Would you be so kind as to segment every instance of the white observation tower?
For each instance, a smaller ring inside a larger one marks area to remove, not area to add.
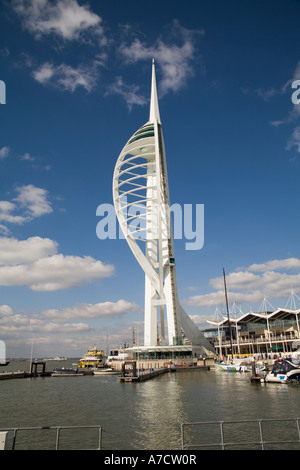
[[[116,213],[120,226],[128,244],[137,260],[145,273],[145,295],[144,346],[153,347],[167,344],[176,346],[181,344],[183,332],[193,345],[203,346],[213,352],[213,348],[180,305],[178,299],[173,237],[170,214],[170,204],[164,143],[158,103],[154,61],[153,59],[150,110],[149,121],[136,131],[128,141],[119,155],[115,168],[113,179],[113,196]],[[167,320],[168,341],[165,330],[165,315]],[[158,327],[160,323],[160,335]]]

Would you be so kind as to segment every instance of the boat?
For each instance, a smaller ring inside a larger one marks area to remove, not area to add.
[[[81,368],[99,368],[104,366],[104,353],[103,349],[97,349],[95,345],[93,348],[88,349],[87,353],[82,357],[78,363],[78,367]]]
[[[77,368],[56,368],[52,371],[51,376],[54,377],[64,377],[69,376],[67,377],[74,376],[83,376],[84,374],[80,372],[79,372]]]
[[[290,358],[278,359],[274,362],[272,370],[265,378],[265,382],[282,383],[290,383],[295,382],[300,383],[300,359],[296,357],[288,357]]]
[[[129,360],[132,358],[132,354],[125,350],[121,349],[112,349],[107,357],[106,363],[109,367],[113,363],[117,361],[117,362]]]
[[[97,376],[112,375],[116,375],[120,374],[120,371],[116,370],[112,368],[99,368],[101,369],[97,369],[93,370],[93,374]]]
[[[247,371],[248,368],[243,364],[240,362],[233,362],[227,363],[224,362],[220,363],[216,363],[216,367],[224,371],[233,372],[243,372]]]
[[[253,362],[249,362],[249,360],[241,359],[234,359],[230,362],[226,363],[227,362],[216,363],[216,367],[219,369],[230,372],[252,372]],[[255,363],[255,369],[256,373],[258,373],[265,370],[265,366],[261,363],[257,363],[256,365]]]
[[[59,362],[68,360],[66,359],[68,358],[61,356],[55,356],[57,357],[49,358],[45,358],[42,360],[47,361],[57,361]]]

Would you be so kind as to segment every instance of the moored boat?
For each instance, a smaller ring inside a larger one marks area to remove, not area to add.
[[[61,377],[80,376],[84,375],[83,373],[79,372],[77,368],[56,368],[52,371],[51,376],[54,377]]]
[[[78,367],[81,368],[99,368],[104,366],[104,353],[103,349],[99,349],[95,346],[92,348],[88,349],[87,353],[82,357],[78,363]]]
[[[224,371],[233,372],[252,372],[252,369],[253,363],[244,359],[237,360],[239,359],[235,359],[231,362],[225,363],[227,362],[216,363],[216,367]],[[265,370],[265,366],[262,364],[257,363],[256,365],[255,363],[255,369],[256,373],[258,373]]]
[[[278,359],[274,362],[272,370],[265,378],[265,382],[282,383],[290,383],[295,382],[300,383],[300,359],[296,357],[288,357],[290,358]]]
[[[243,367],[237,364],[231,363],[227,363],[223,362],[221,363],[216,363],[216,367],[224,371],[233,372],[241,372]]]
[[[103,368],[101,369],[97,369],[93,370],[93,374],[97,376],[112,375],[116,375],[120,374],[120,371],[116,370],[112,368]]]

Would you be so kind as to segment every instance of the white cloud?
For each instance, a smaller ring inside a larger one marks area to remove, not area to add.
[[[228,299],[230,304],[240,304],[247,303],[247,308],[254,304],[261,303],[264,298],[273,299],[288,299],[293,290],[295,293],[300,292],[300,259],[294,258],[288,258],[281,260],[272,260],[259,264],[253,264],[245,269],[237,268],[237,271],[226,274],[226,281],[228,293]],[[193,307],[216,307],[225,304],[224,283],[222,276],[210,280],[210,285],[214,290],[214,292],[202,295],[191,296],[182,302]],[[299,271],[294,274],[289,274],[281,271],[291,269]]]
[[[0,201],[0,221],[8,223],[21,224],[22,224],[26,221],[26,217],[21,216],[12,214],[15,210],[17,206],[9,201]],[[2,227],[4,227],[3,224]]]
[[[128,63],[134,63],[141,60],[149,60],[153,58],[159,62],[162,74],[162,78],[160,82],[159,89],[161,96],[171,91],[176,92],[186,85],[187,79],[194,75],[194,69],[192,63],[196,58],[195,35],[204,34],[203,30],[196,31],[183,28],[178,21],[173,21],[172,42],[170,43],[164,42],[160,37],[153,45],[149,46],[137,39],[134,40],[130,46],[123,44],[120,47],[120,52]]]
[[[65,40],[83,40],[85,34],[91,33],[103,39],[102,19],[96,14],[91,11],[88,5],[79,5],[76,0],[59,0],[55,1],[43,0],[14,0],[12,4],[14,11],[21,17],[23,26],[27,30],[34,35],[36,39],[41,39],[44,35],[54,34]]]
[[[207,323],[210,319],[211,321],[211,315],[189,315],[190,317],[193,321],[198,327],[201,330],[208,328],[208,324]]]
[[[37,61],[27,60],[25,65],[33,69],[32,75],[35,80],[43,85],[48,85],[63,91],[73,92],[82,86],[89,93],[95,86],[99,77],[98,68],[107,62],[107,47],[111,41],[105,36],[101,17],[92,12],[88,4],[81,5],[75,0],[13,0],[12,7],[22,21],[23,28],[30,32],[39,40],[44,37],[52,34],[54,39],[59,39],[59,49],[62,50],[62,40],[67,41],[75,40],[97,49],[91,60],[87,58],[87,64],[71,65],[64,63],[56,64],[48,60],[38,66],[34,65]],[[57,48],[57,42],[53,45]]]
[[[9,305],[0,305],[0,324],[1,338],[6,341],[7,353],[12,357],[24,356],[29,358],[33,340],[34,357],[40,357],[62,355],[69,357],[80,357],[90,345],[96,344],[100,347],[105,348],[108,339],[110,347],[118,347],[121,341],[132,341],[132,324],[120,324],[119,318],[131,312],[139,311],[139,307],[135,304],[124,300],[120,300],[116,302],[106,302],[94,305],[84,304],[67,308],[46,310],[40,313],[27,312],[27,314],[14,312]],[[101,319],[106,317],[117,318],[117,322],[109,327],[105,326],[100,320],[99,326],[92,326],[88,323],[89,319]],[[140,335],[143,327],[143,322],[140,326]]]
[[[247,271],[242,271],[238,272],[234,272],[226,275],[226,282],[231,289],[245,289],[249,290],[253,288],[256,288],[259,283],[260,278],[259,276]],[[218,277],[210,280],[210,285],[215,289],[220,289],[224,288],[224,281],[222,277]]]
[[[184,289],[191,291],[197,291],[199,288],[200,287],[194,286],[188,286]]]
[[[48,200],[48,191],[42,188],[39,188],[31,184],[17,187],[18,196],[14,199],[21,207],[25,208],[27,214],[29,218],[34,218],[39,217],[45,214],[51,213],[53,210],[49,201]]]
[[[112,275],[114,270],[113,265],[107,265],[88,256],[83,257],[75,256],[67,256],[57,253],[58,243],[47,238],[33,237],[23,240],[19,240],[2,236],[0,239],[0,285],[5,286],[27,286],[31,289],[37,291],[53,291],[61,289],[71,288],[84,285],[90,282],[99,280]]]
[[[5,317],[13,315],[13,311],[11,307],[7,305],[1,305],[0,308],[0,318],[5,318]]]
[[[10,201],[0,201],[0,222],[15,224],[21,225],[45,214],[51,213],[53,210],[51,204],[48,199],[48,191],[30,184],[18,187],[16,189],[17,196]],[[8,233],[8,229],[2,223],[1,230],[4,233]]]
[[[9,154],[10,148],[6,146],[5,146],[0,149],[0,160],[5,159]]]
[[[126,85],[121,77],[117,77],[114,83],[110,85],[106,94],[106,95],[113,94],[118,94],[122,96],[127,104],[129,110],[131,110],[133,105],[145,105],[148,100],[139,93],[140,87],[136,85]]]
[[[24,155],[20,156],[20,159],[26,161],[31,161],[31,162],[35,160],[35,158],[31,156],[27,151]]]
[[[37,335],[58,335],[58,333],[63,335],[86,332],[90,330],[90,326],[85,323],[75,323],[59,321],[57,322],[49,322],[35,314],[35,316],[15,313],[11,307],[7,305],[2,305],[0,308],[0,325],[2,338],[16,338],[21,334],[24,342],[25,333],[30,337],[34,336],[34,342],[39,344],[43,343],[47,343],[51,341],[50,337],[41,336],[37,338]]]
[[[247,269],[250,271],[266,271],[280,269],[300,269],[300,259],[294,258],[286,258],[288,259],[276,260],[272,260],[265,263],[258,264],[254,264],[250,265]]]
[[[95,65],[90,66],[80,65],[76,68],[65,64],[64,63],[57,66],[53,64],[46,62],[33,72],[33,76],[35,80],[44,85],[50,85],[64,91],[74,92],[79,87],[83,87],[88,93],[95,87],[98,76],[97,69]]]
[[[93,281],[99,280],[112,275],[114,269],[112,265],[106,265],[100,261],[88,256],[84,257],[72,256],[65,256],[61,254],[54,255],[38,259],[31,262],[20,264],[0,266],[0,285],[5,286],[21,286],[25,285],[35,291],[52,291],[81,286]]]
[[[182,301],[183,304],[193,307],[215,307],[220,306],[225,304],[225,299],[224,290],[219,290],[219,291],[201,295],[193,296],[189,298]],[[248,303],[253,304],[262,301],[263,295],[261,291],[247,292],[237,292],[233,291],[228,288],[228,300],[230,304],[235,303],[239,304],[244,303]]]
[[[41,238],[37,236],[22,240],[18,240],[14,238],[0,237],[0,266],[18,265],[31,263],[41,258],[53,255],[57,253],[57,243],[47,238]]]
[[[8,236],[10,233],[9,229],[5,226],[2,224],[0,224],[0,237],[1,235],[4,236]]]
[[[291,136],[289,138],[287,142],[286,149],[289,150],[293,147],[296,147],[298,153],[300,153],[300,126],[299,126],[295,128],[294,129]]]
[[[130,312],[135,312],[140,310],[140,307],[134,303],[126,301],[122,299],[115,302],[106,302],[94,304],[87,304],[85,303],[76,305],[72,307],[60,309],[51,309],[43,311],[41,315],[54,321],[68,321],[76,319],[97,319],[107,317],[121,317]]]
[[[265,90],[262,90],[261,88],[254,90],[255,93],[265,101],[267,101],[271,98],[275,96],[281,95],[286,93],[289,88],[291,84],[292,80],[288,80],[282,87],[278,88],[274,88],[272,87]]]

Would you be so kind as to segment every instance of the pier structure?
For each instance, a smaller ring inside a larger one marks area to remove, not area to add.
[[[46,362],[44,361],[36,361],[38,360],[31,362],[30,367],[30,374],[33,376],[46,375]]]
[[[124,361],[122,365],[121,372],[119,379],[120,382],[140,382],[148,380],[163,374],[170,371],[165,367],[161,367],[157,369],[151,368],[153,369],[148,369],[144,370],[139,368],[139,364],[135,361]]]
[[[113,197],[116,214],[123,234],[132,252],[145,274],[144,340],[144,346],[152,349],[158,346],[168,345],[181,347],[182,343],[183,333],[190,343],[201,347],[203,352],[207,351],[214,352],[213,347],[181,306],[178,297],[176,269],[172,225],[170,214],[170,202],[166,158],[158,101],[154,59],[152,65],[151,95],[149,120],[131,136],[120,153],[116,163],[113,178]]]

